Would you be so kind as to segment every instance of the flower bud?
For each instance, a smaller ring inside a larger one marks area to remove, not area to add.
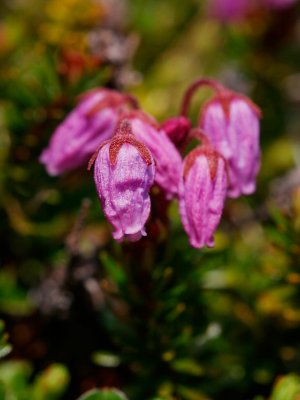
[[[150,202],[149,191],[154,181],[155,169],[154,161],[150,152],[145,145],[139,142],[132,133],[131,127],[127,120],[121,122],[113,139],[105,142],[100,149],[97,157],[95,161],[94,178],[99,198],[102,204],[103,210],[106,217],[114,228],[113,238],[121,241],[125,236],[130,240],[137,240],[146,235],[144,227],[150,212]]]
[[[180,116],[178,117],[174,117],[167,120],[163,123],[161,127],[164,132],[166,133],[169,138],[175,145],[175,146],[179,146],[184,143],[186,139],[191,128],[191,124],[189,120],[184,116]]]
[[[200,146],[191,151],[184,160],[183,167],[183,172],[180,183],[179,190],[179,207],[181,219],[185,230],[188,235],[191,246],[198,248],[205,246],[211,247],[214,245],[213,234],[219,223],[222,213],[226,196],[227,182],[226,166],[224,158],[217,153],[214,149],[208,146]]]
[[[137,139],[146,145],[151,152],[156,163],[156,170],[155,181],[162,189],[169,200],[178,194],[178,185],[181,173],[182,159],[178,151],[174,145],[163,130],[160,130],[159,126],[155,120],[148,115],[137,110],[138,111],[133,111],[126,116],[131,122],[133,132]]]
[[[115,129],[120,112],[128,107],[128,97],[116,91],[105,89],[95,89],[82,95],[79,103],[75,108],[56,129],[51,138],[48,146],[42,153],[40,157],[40,162],[46,166],[47,172],[51,175],[55,176],[84,165],[89,159],[101,142],[111,137]]]
[[[250,100],[242,96],[225,90],[224,93],[220,93],[213,99],[206,104],[203,109],[200,121],[200,126],[205,132],[216,149],[228,162],[229,178],[228,196],[234,198],[243,194],[248,195],[253,193],[256,188],[256,178],[260,165],[259,130],[259,125],[260,111]]]

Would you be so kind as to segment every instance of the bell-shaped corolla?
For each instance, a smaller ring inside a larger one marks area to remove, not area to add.
[[[80,96],[79,103],[54,131],[49,143],[40,156],[40,162],[45,165],[48,174],[53,176],[58,175],[85,165],[97,148],[101,142],[110,138],[115,130],[119,117],[120,113],[132,106],[131,102],[134,103],[130,96],[112,90],[99,88],[101,89],[94,89]]]
[[[113,235],[114,239],[121,241],[126,238],[132,241],[138,240],[146,234],[144,226],[149,216],[151,205],[150,200],[149,191],[154,182],[155,170],[155,164],[151,153],[145,145],[138,141],[132,133],[131,125],[127,120],[123,120],[120,124],[113,138],[105,142],[101,147],[95,160],[94,171],[94,179],[99,198],[101,202],[105,216],[114,228]]]
[[[246,97],[226,90],[222,93],[218,94],[204,106],[199,123],[200,127],[206,134],[212,144],[221,155],[227,160],[228,164],[229,183],[228,190],[228,197],[236,198],[242,195],[248,195],[253,193],[256,189],[256,179],[260,166],[260,147],[259,143],[260,123],[260,109]]]
[[[196,248],[209,247],[214,247],[214,242],[213,235],[220,221],[226,197],[227,183],[227,179],[226,162],[223,157],[210,146],[204,145],[193,149],[184,160],[181,181],[179,187],[179,209],[182,222],[189,239],[191,246]]]
[[[138,140],[146,145],[151,152],[155,161],[156,165],[155,183],[163,190],[167,199],[171,199],[177,196],[182,164],[182,158],[179,152],[175,146],[164,131],[151,116],[138,110],[134,110],[126,115],[132,126],[132,130],[135,136]]]

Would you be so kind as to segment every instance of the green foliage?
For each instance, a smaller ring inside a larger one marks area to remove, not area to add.
[[[271,400],[297,400],[298,397],[299,399],[300,389],[300,378],[294,374],[290,374],[279,379],[275,386],[271,396]]]
[[[0,364],[0,387],[2,391],[2,395],[1,399],[6,400],[14,399],[15,400],[23,400],[27,399],[38,400],[55,400],[60,399],[67,387],[69,382],[69,373],[63,365],[56,364],[50,365],[47,369],[43,371],[31,382],[32,368],[29,363],[17,361],[7,361]]]
[[[12,348],[10,344],[8,342],[8,335],[5,331],[5,326],[4,321],[0,320],[0,358],[2,358],[6,356],[11,352]]]
[[[53,364],[45,370],[40,373],[36,378],[32,387],[32,398],[38,400],[52,400],[59,399],[65,390],[68,385],[70,378],[69,374],[67,370],[63,365],[57,364]]]

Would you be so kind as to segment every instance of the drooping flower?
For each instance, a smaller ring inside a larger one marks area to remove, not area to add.
[[[226,166],[224,158],[211,147],[206,145],[203,145],[192,150],[185,159],[183,165],[183,171],[179,187],[179,207],[181,219],[185,230],[188,235],[191,246],[197,248],[201,248],[205,246],[212,247],[214,243],[213,235],[220,221],[226,196],[227,182]]]
[[[105,89],[95,89],[82,95],[79,103],[75,108],[56,129],[51,138],[48,146],[42,153],[40,157],[40,162],[44,164],[49,174],[55,176],[79,167],[87,163],[89,159],[101,142],[111,137],[115,129],[120,113],[127,109],[130,105],[129,97],[113,90]]]
[[[191,124],[189,120],[184,116],[177,116],[179,117],[174,117],[170,118],[164,122],[161,126],[162,129],[176,146],[178,146],[182,145],[185,141],[191,128]]]
[[[146,235],[144,227],[149,215],[151,206],[150,202],[149,191],[154,181],[155,169],[154,161],[151,153],[146,146],[137,140],[133,134],[130,124],[127,120],[123,120],[120,124],[114,137],[110,140],[105,142],[100,149],[95,161],[94,174],[94,178],[99,198],[102,204],[103,210],[106,217],[114,228],[113,237],[117,240],[123,240],[125,236],[130,240],[137,240]]]
[[[149,115],[138,110],[135,110],[125,115],[131,122],[133,132],[137,139],[146,145],[151,152],[156,163],[156,170],[155,181],[162,189],[169,200],[178,194],[178,183],[180,178],[182,162],[181,156],[174,145],[163,130],[159,126],[157,122],[151,117]]]
[[[259,126],[260,110],[247,98],[243,96],[229,91],[225,89],[220,92],[204,106],[200,120],[200,127],[205,132],[216,149],[228,161],[229,177],[228,197],[235,198],[243,194],[246,195],[252,194],[256,188],[256,177],[260,167]]]

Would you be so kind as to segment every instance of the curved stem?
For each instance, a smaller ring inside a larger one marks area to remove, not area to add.
[[[203,78],[195,81],[189,86],[184,95],[181,107],[181,111],[180,115],[187,116],[191,101],[192,98],[194,94],[197,89],[203,86],[207,86],[212,88],[214,90],[219,93],[224,91],[226,89],[221,84],[211,79],[207,78]]]
[[[211,143],[209,139],[203,130],[199,128],[195,128],[190,131],[190,137],[192,138],[196,138],[200,140],[203,145],[211,146]]]
[[[87,170],[90,171],[96,159],[101,148],[106,144],[110,142],[110,140],[105,140],[107,141],[102,142],[97,148],[91,157],[88,163]]]
[[[134,96],[130,94],[124,94],[124,96],[126,100],[134,109],[138,109],[140,108],[139,103],[135,96]]]

